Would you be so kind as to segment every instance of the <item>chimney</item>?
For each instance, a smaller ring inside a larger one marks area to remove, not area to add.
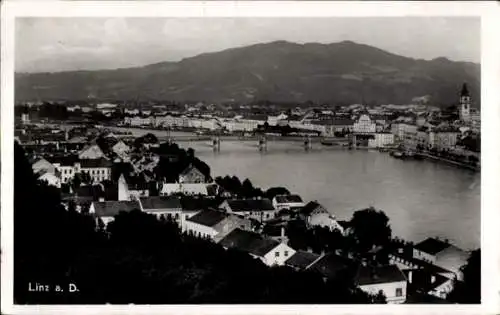
[[[412,281],[412,275],[413,271],[411,269],[408,274],[408,281],[411,285]]]
[[[282,225],[281,230],[281,236],[280,234],[281,238],[283,238],[285,237],[285,229]]]

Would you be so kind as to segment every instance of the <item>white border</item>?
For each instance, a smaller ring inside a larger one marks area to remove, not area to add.
[[[500,51],[499,47],[500,35],[500,10],[496,1],[468,2],[320,2],[315,1],[293,2],[284,1],[264,2],[213,1],[207,2],[154,1],[146,2],[123,1],[91,2],[26,2],[2,2],[1,40],[1,102],[2,106],[1,117],[2,124],[1,137],[1,205],[2,277],[1,312],[7,314],[61,314],[70,313],[100,314],[104,313],[123,314],[133,313],[220,314],[291,314],[304,313],[329,314],[333,312],[371,314],[403,313],[408,314],[434,313],[445,314],[495,314],[500,312],[499,295],[500,284],[498,275],[500,267],[498,244],[500,237],[498,226],[500,222],[500,207],[498,188],[500,184],[500,100],[498,91],[500,87]],[[12,306],[13,190],[13,106],[14,102],[13,87],[14,59],[14,18],[23,16],[54,17],[114,17],[118,16],[137,17],[278,17],[301,17],[424,16],[482,16],[482,22],[482,168],[481,216],[482,256],[482,306],[417,305],[382,306],[378,305],[348,306],[261,305],[249,306],[238,305],[228,306],[179,306]]]

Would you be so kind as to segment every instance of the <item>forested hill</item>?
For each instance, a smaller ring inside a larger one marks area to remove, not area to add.
[[[480,103],[480,64],[451,61],[443,57],[430,60],[419,60],[396,55],[371,46],[346,41],[329,44],[308,43],[300,44],[282,41],[268,43],[230,49],[219,52],[203,54],[176,62],[166,62],[133,68],[93,71],[76,71],[53,73],[16,73],[15,90],[17,101],[38,100],[78,100],[85,99],[108,100],[155,100],[229,102],[251,102],[262,100],[281,102],[319,102],[340,103],[407,104],[416,99],[428,99],[433,105],[444,106],[457,102],[461,85],[467,82],[477,107]]]

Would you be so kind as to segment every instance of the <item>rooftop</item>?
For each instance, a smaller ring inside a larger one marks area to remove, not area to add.
[[[318,272],[324,276],[324,277],[331,278],[337,277],[339,273],[348,269],[353,263],[352,261],[346,258],[339,256],[335,254],[327,254],[318,260],[312,265],[307,269],[309,270]]]
[[[113,163],[103,158],[99,158],[101,159],[84,159],[80,160],[80,164],[82,168],[110,168],[113,164]]]
[[[275,197],[277,202],[280,203],[301,203],[303,202],[302,198],[298,195],[281,195]]]
[[[415,245],[414,248],[418,250],[429,254],[434,255],[442,251],[450,246],[450,244],[444,241],[436,239],[437,238],[427,238],[427,239]]]
[[[271,239],[263,238],[260,234],[252,232],[246,231],[236,228],[223,238],[219,243],[223,246],[227,248],[233,248],[256,255],[261,257],[263,256],[280,244],[279,242]]]
[[[366,285],[383,283],[387,283],[398,282],[407,280],[405,276],[401,270],[395,265],[387,265],[383,266],[374,267],[368,266],[361,266],[358,270],[356,277],[356,283],[359,285]]]
[[[140,209],[139,201],[105,201],[103,202],[95,202],[93,203],[96,215],[100,217],[112,217],[118,214],[122,211],[129,212],[135,209]]]
[[[171,209],[182,209],[180,198],[176,196],[152,196],[150,197],[144,197],[140,198],[140,202],[144,211],[160,210]]]
[[[225,213],[220,211],[212,210],[206,209],[208,210],[203,210],[192,217],[187,219],[187,221],[190,221],[202,225],[206,226],[211,227],[219,223],[228,217],[228,214]]]
[[[255,211],[270,211],[275,210],[270,200],[266,198],[261,199],[243,199],[227,200],[229,205],[234,212]]]
[[[321,257],[321,256],[317,254],[299,250],[286,261],[285,264],[292,267],[301,269],[305,269],[310,266],[310,265]]]

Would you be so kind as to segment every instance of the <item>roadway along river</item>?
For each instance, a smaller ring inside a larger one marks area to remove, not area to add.
[[[221,141],[221,152],[215,153],[208,142],[179,142],[180,147],[192,147],[199,158],[207,162],[211,168],[213,176],[235,175],[242,179],[249,178],[255,186],[265,189],[274,186],[284,186],[293,192],[301,195],[305,201],[316,200],[322,204],[339,219],[350,219],[354,211],[371,205],[382,210],[388,215],[394,235],[416,242],[430,236],[438,236],[447,239],[465,249],[474,249],[480,246],[480,174],[452,166],[429,161],[404,161],[393,158],[387,154],[374,151],[341,149],[314,144],[312,150],[305,152],[300,142],[269,142],[267,153],[259,153],[256,142]],[[143,134],[150,130],[132,130],[133,133]],[[156,135],[166,135],[165,131],[156,131]]]

